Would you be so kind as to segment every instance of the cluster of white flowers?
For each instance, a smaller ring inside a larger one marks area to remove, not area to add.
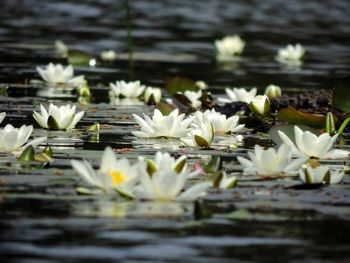
[[[218,61],[225,61],[236,60],[240,56],[243,51],[245,47],[245,42],[237,35],[230,36],[226,36],[223,38],[214,42],[216,51],[216,56]],[[283,64],[290,66],[300,66],[302,63],[302,59],[305,53],[304,47],[300,44],[296,44],[294,45],[290,44],[283,48],[279,49],[276,58],[277,61]]]
[[[72,160],[71,163],[76,172],[81,176],[88,185],[99,188],[102,191],[110,193],[117,192],[124,196],[145,200],[174,201],[193,201],[206,194],[206,190],[213,184],[207,181],[195,184],[189,188],[185,190],[187,179],[194,176],[198,172],[191,172],[186,163],[186,156],[184,155],[176,160],[167,153],[157,152],[154,160],[148,160],[142,157],[132,165],[127,158],[117,159],[112,149],[108,146],[103,153],[100,168],[96,171],[92,168],[91,164],[85,160],[84,161]]]

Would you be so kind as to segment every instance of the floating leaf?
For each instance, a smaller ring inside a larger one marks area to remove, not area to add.
[[[90,61],[92,58],[93,57],[89,54],[83,51],[77,50],[69,50],[68,53],[68,60],[69,64],[76,65],[85,66],[89,65]]]
[[[270,137],[273,141],[275,143],[278,145],[282,144],[282,141],[279,136],[278,131],[282,131],[284,133],[295,143],[295,138],[294,129],[295,125],[291,124],[285,124],[281,125],[276,125],[272,126],[269,132],[270,136]],[[319,131],[312,128],[308,126],[302,125],[296,125],[303,131],[308,131],[317,135],[321,134],[320,133]]]
[[[335,108],[344,112],[350,112],[350,75],[349,75],[340,82],[335,89],[333,93],[332,102],[332,106]]]
[[[19,157],[18,160],[22,162],[28,162],[33,161],[35,160],[34,155],[35,155],[35,151],[32,145],[29,145],[22,153]]]
[[[175,107],[169,104],[165,103],[158,103],[156,106],[157,109],[164,115],[169,115],[175,108]]]
[[[316,114],[305,113],[297,110],[293,107],[289,107],[287,108],[281,109],[277,114],[277,119],[281,121],[297,124],[307,125],[311,127],[321,129],[325,127],[326,123],[326,118],[324,115]]]
[[[164,84],[170,95],[173,95],[179,92],[183,93],[186,91],[198,91],[199,89],[195,82],[188,78],[182,77],[171,77],[173,78],[169,78],[165,79]]]

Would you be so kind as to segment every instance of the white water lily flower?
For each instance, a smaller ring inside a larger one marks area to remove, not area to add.
[[[264,93],[269,99],[281,96],[282,94],[281,88],[280,87],[276,85],[271,84],[267,86]]]
[[[233,35],[231,36],[227,36],[221,39],[222,40],[217,40],[215,41],[215,45],[217,53],[217,59],[220,60],[227,60],[231,59],[231,58],[239,55],[242,53],[245,46],[245,42],[237,35]]]
[[[196,86],[201,90],[209,89],[208,88],[208,84],[203,81],[199,80],[195,82]]]
[[[144,101],[147,103],[149,103],[152,95],[153,98],[153,102],[156,104],[160,102],[162,97],[162,93],[160,88],[147,87],[145,90],[144,95]]]
[[[244,102],[249,104],[255,97],[257,92],[257,88],[253,88],[250,90],[249,91],[243,88],[235,88],[231,89],[229,88],[225,88],[225,91],[227,95],[229,98],[219,98],[219,101],[226,103],[238,102],[239,101]]]
[[[214,138],[214,130],[213,126],[209,120],[204,117],[199,122],[197,118],[197,123],[193,123],[191,129],[185,138],[181,138],[181,141],[183,145],[193,147],[210,148],[213,140]]]
[[[267,96],[265,95],[258,95],[253,99],[251,100],[250,104],[250,108],[252,112],[258,115],[264,116],[268,114],[270,110],[270,102]]]
[[[60,64],[57,64],[49,63],[47,67],[43,69],[39,67],[36,68],[38,72],[44,81],[49,83],[56,84],[69,84],[74,86],[78,86],[82,85],[86,83],[86,81],[83,75],[78,76],[74,77],[74,70],[72,66],[73,65],[66,66],[68,67],[64,67]]]
[[[23,125],[19,128],[14,128],[11,124],[7,124],[3,129],[0,129],[0,152],[13,152],[18,150],[20,151],[31,145],[34,147],[46,140],[46,137],[41,137],[34,140],[33,140],[25,145],[24,144],[26,143],[30,136],[33,130],[33,126],[31,125],[29,126]]]
[[[117,53],[115,51],[111,50],[105,50],[107,51],[102,51],[100,55],[101,59],[107,61],[113,61],[117,59]]]
[[[318,136],[308,131],[303,131],[297,126],[294,127],[295,139],[295,143],[284,133],[282,131],[278,131],[279,136],[283,142],[290,146],[292,151],[295,156],[302,156],[319,158],[332,159],[338,159],[349,158],[349,152],[344,150],[338,149],[330,150],[337,138],[338,134],[331,136],[327,133],[324,133]]]
[[[245,158],[238,156],[237,158],[240,163],[244,168],[243,172],[247,175],[274,176],[278,176],[282,174],[292,175],[296,173],[302,165],[309,158],[301,157],[296,159],[292,159],[292,154],[291,149],[287,144],[282,144],[277,151],[273,148],[263,149],[260,145],[255,145],[254,152],[248,152],[249,160]]]
[[[313,167],[310,165],[303,165],[303,166],[299,171],[299,175],[301,180],[306,184],[318,184],[322,183],[331,184],[337,184],[341,182],[345,174],[344,168],[343,170],[332,170],[327,166],[319,166]]]
[[[278,54],[276,58],[277,61],[281,63],[293,65],[297,66],[302,64],[302,59],[305,53],[305,50],[301,44],[291,45],[290,44],[286,47],[278,50]]]
[[[137,137],[150,138],[164,137],[175,138],[180,138],[184,136],[188,133],[190,124],[195,117],[191,117],[184,119],[186,114],[180,114],[178,109],[173,110],[169,115],[164,115],[157,109],[155,109],[153,114],[152,119],[143,113],[144,119],[133,113],[134,120],[141,126],[141,131],[135,131],[131,133]]]
[[[2,122],[6,116],[6,112],[1,112],[0,115],[0,123],[2,123]]]
[[[48,112],[42,104],[40,105],[41,115],[35,111],[33,112],[33,116],[40,126],[44,128],[51,129],[62,130],[66,130],[73,129],[83,116],[84,115],[84,111],[79,112],[75,114],[76,106],[66,105],[58,107],[50,102]]]
[[[237,178],[234,176],[230,176],[229,178],[225,172],[223,172],[222,175],[222,177],[218,186],[218,188],[225,189],[230,189],[234,187],[237,183]]]
[[[141,184],[134,189],[134,195],[136,198],[148,200],[169,201],[193,201],[201,196],[205,195],[205,191],[210,187],[211,183],[209,182],[199,183],[194,185],[185,191],[182,192],[185,186],[187,179],[192,176],[189,170],[186,166],[186,156],[183,156],[176,160],[167,153],[163,153],[157,152],[154,161],[150,161],[152,169],[139,169],[141,175],[140,180]]]
[[[60,40],[56,40],[54,44],[55,48],[57,53],[63,57],[67,57],[68,53],[68,49],[69,50],[67,46],[64,42]]]
[[[110,96],[118,97],[133,98],[139,98],[146,88],[143,84],[142,86],[140,81],[136,81],[126,82],[122,80],[120,81],[116,81],[116,83],[110,83],[110,93],[109,91]]]
[[[213,110],[207,110],[203,113],[199,111],[198,110],[195,114],[196,118],[199,122],[202,122],[203,118],[205,118],[210,121],[213,127],[216,134],[233,133],[237,132],[244,128],[245,125],[238,125],[239,120],[239,116],[235,115],[228,118],[225,115],[215,111],[215,109],[211,109]]]
[[[100,188],[102,190],[110,193],[116,191],[123,193],[128,193],[133,186],[138,182],[139,178],[139,167],[142,166],[142,169],[145,169],[144,164],[138,162],[132,165],[130,164],[128,159],[117,159],[111,147],[106,147],[103,153],[101,160],[101,164],[99,170],[94,170],[90,163],[85,160],[81,161],[75,160],[71,160],[71,164],[75,171],[83,178],[85,182],[91,186]]]
[[[182,94],[185,96],[191,101],[191,105],[193,108],[197,108],[201,106],[202,104],[201,99],[202,95],[202,91],[200,90],[198,91],[186,91]]]

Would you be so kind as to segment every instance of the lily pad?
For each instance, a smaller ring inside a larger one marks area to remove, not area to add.
[[[319,114],[312,114],[299,111],[293,107],[289,107],[287,108],[281,109],[277,114],[277,118],[278,120],[290,123],[296,124],[307,125],[311,127],[321,129],[325,127],[326,123],[326,116]]]
[[[89,65],[90,61],[92,58],[93,57],[89,54],[83,51],[79,50],[69,50],[68,53],[68,60],[69,64],[76,65],[85,66]]]
[[[179,92],[184,93],[182,92],[189,91],[198,91],[199,89],[195,82],[188,78],[182,77],[171,77],[173,78],[169,78],[165,79],[164,84],[170,95],[173,95]]]
[[[166,103],[160,103],[156,105],[156,108],[164,115],[169,115],[175,108],[174,106]]]
[[[332,102],[332,106],[335,108],[344,112],[350,112],[350,75],[349,75],[340,82],[335,89],[333,93]]]

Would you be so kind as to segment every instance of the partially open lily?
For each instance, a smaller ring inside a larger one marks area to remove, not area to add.
[[[306,162],[308,158],[302,157],[296,159],[292,159],[291,149],[287,144],[282,144],[277,151],[273,148],[263,149],[260,145],[255,145],[254,152],[248,152],[249,160],[245,158],[238,156],[237,159],[244,168],[243,172],[247,175],[271,176],[290,175],[295,175],[301,166],[302,164]]]
[[[276,58],[277,61],[281,63],[286,64],[293,66],[298,66],[302,64],[302,59],[305,53],[305,50],[301,44],[291,45],[290,44],[286,47],[278,50],[278,54]]]
[[[145,90],[144,95],[144,99],[145,103],[150,104],[156,104],[160,102],[162,97],[162,93],[160,88],[147,87]]]
[[[230,176],[230,177],[224,172],[222,172],[222,173],[219,179],[220,179],[218,183],[217,188],[224,189],[230,189],[236,186],[238,181],[236,177],[234,176]]]
[[[78,122],[83,117],[84,113],[83,111],[76,113],[76,106],[67,105],[58,107],[50,102],[48,112],[43,105],[40,105],[41,111],[41,115],[35,111],[33,112],[33,116],[40,126],[47,129],[66,130],[73,129]]]
[[[137,98],[141,96],[145,89],[145,85],[141,85],[141,81],[136,81],[126,82],[122,80],[120,81],[116,81],[116,83],[110,83],[110,93],[109,91],[110,96],[126,98]]]
[[[280,87],[276,85],[271,84],[267,86],[264,93],[269,99],[281,96],[282,94],[281,88]]]
[[[109,146],[104,151],[101,160],[101,164],[99,170],[94,170],[90,163],[84,159],[84,161],[72,160],[71,164],[74,169],[84,180],[88,185],[98,188],[105,192],[113,193],[113,192],[117,191],[123,194],[128,193],[133,186],[137,183],[139,179],[139,166],[143,164],[143,168],[140,170],[145,169],[144,164],[140,163],[136,163],[132,165],[129,163],[128,159],[117,159],[113,151]]]
[[[137,123],[140,125],[141,131],[136,131],[132,132],[132,134],[139,137],[148,138],[166,137],[175,138],[180,138],[186,135],[189,130],[189,126],[192,121],[194,117],[190,117],[184,120],[186,114],[180,114],[178,109],[173,110],[169,115],[164,115],[157,109],[155,109],[153,114],[152,119],[144,114],[144,119],[135,114],[133,116]]]
[[[257,89],[255,88],[250,89],[252,90],[247,90],[244,88],[235,88],[231,89],[229,88],[225,88],[225,91],[227,95],[229,98],[219,98],[219,101],[225,103],[229,103],[241,101],[249,104],[255,97],[257,92]]]
[[[308,131],[303,131],[297,126],[294,127],[295,139],[295,143],[284,133],[282,131],[278,131],[279,136],[283,142],[291,147],[292,153],[296,156],[301,156],[330,159],[340,159],[349,158],[349,152],[344,150],[338,149],[331,150],[331,149],[337,138],[338,134],[331,136],[327,133],[324,133],[318,136]]]
[[[67,84],[75,86],[79,86],[86,83],[86,81],[83,75],[78,76],[74,77],[74,70],[72,66],[70,65],[64,68],[61,64],[57,64],[49,63],[47,67],[45,69],[38,67],[37,66],[37,70],[40,75],[44,81],[49,83],[56,84]]]
[[[193,126],[187,135],[187,137],[181,138],[181,142],[186,146],[195,147],[206,148],[210,148],[213,140],[214,138],[214,130],[213,126],[209,120],[205,118],[203,118],[200,122],[194,123],[193,122]]]
[[[183,191],[187,180],[190,176],[191,172],[187,169],[186,162],[186,157],[183,156],[176,160],[167,153],[163,153],[157,152],[154,161],[148,160],[148,169],[140,169],[141,176],[140,179],[141,184],[134,189],[134,194],[136,198],[148,200],[169,201],[194,201],[199,197],[205,195],[205,191],[210,187],[211,183],[209,182],[199,183],[194,185],[185,191]]]
[[[203,113],[199,111],[198,110],[195,114],[196,118],[199,122],[202,122],[203,118],[205,118],[210,121],[216,134],[233,133],[237,132],[244,128],[245,125],[240,125],[238,124],[239,118],[240,117],[236,115],[229,118],[226,117],[226,115],[220,113],[215,111],[215,109],[211,109],[213,110],[207,110]]]
[[[191,103],[191,107],[195,108],[199,108],[202,104],[201,99],[202,95],[202,91],[200,90],[198,91],[186,91],[182,94],[185,96],[189,99]]]
[[[31,125],[29,126],[23,125],[19,128],[14,128],[11,124],[7,124],[3,129],[0,129],[0,151],[3,152],[16,152],[21,151],[30,145],[34,147],[46,140],[46,137],[41,137],[34,140],[24,145],[26,143],[30,136],[33,130],[33,126]]]
[[[215,40],[215,45],[217,53],[217,59],[225,61],[225,60],[229,60],[241,54],[242,53],[245,46],[245,42],[237,35],[233,35],[231,36],[227,36],[220,40]]]
[[[268,114],[270,110],[270,102],[267,96],[265,95],[258,95],[250,101],[250,108],[253,113],[260,116],[264,116]]]
[[[322,184],[320,183],[329,184],[337,184],[341,182],[343,178],[345,173],[344,169],[342,170],[332,170],[327,166],[323,166],[321,165],[314,167],[311,165],[303,165],[303,166],[299,171],[299,175],[301,180],[306,184]]]
[[[100,55],[101,59],[107,61],[112,61],[116,60],[118,55],[117,54],[115,51],[111,50],[104,50],[106,51],[102,51]]]

